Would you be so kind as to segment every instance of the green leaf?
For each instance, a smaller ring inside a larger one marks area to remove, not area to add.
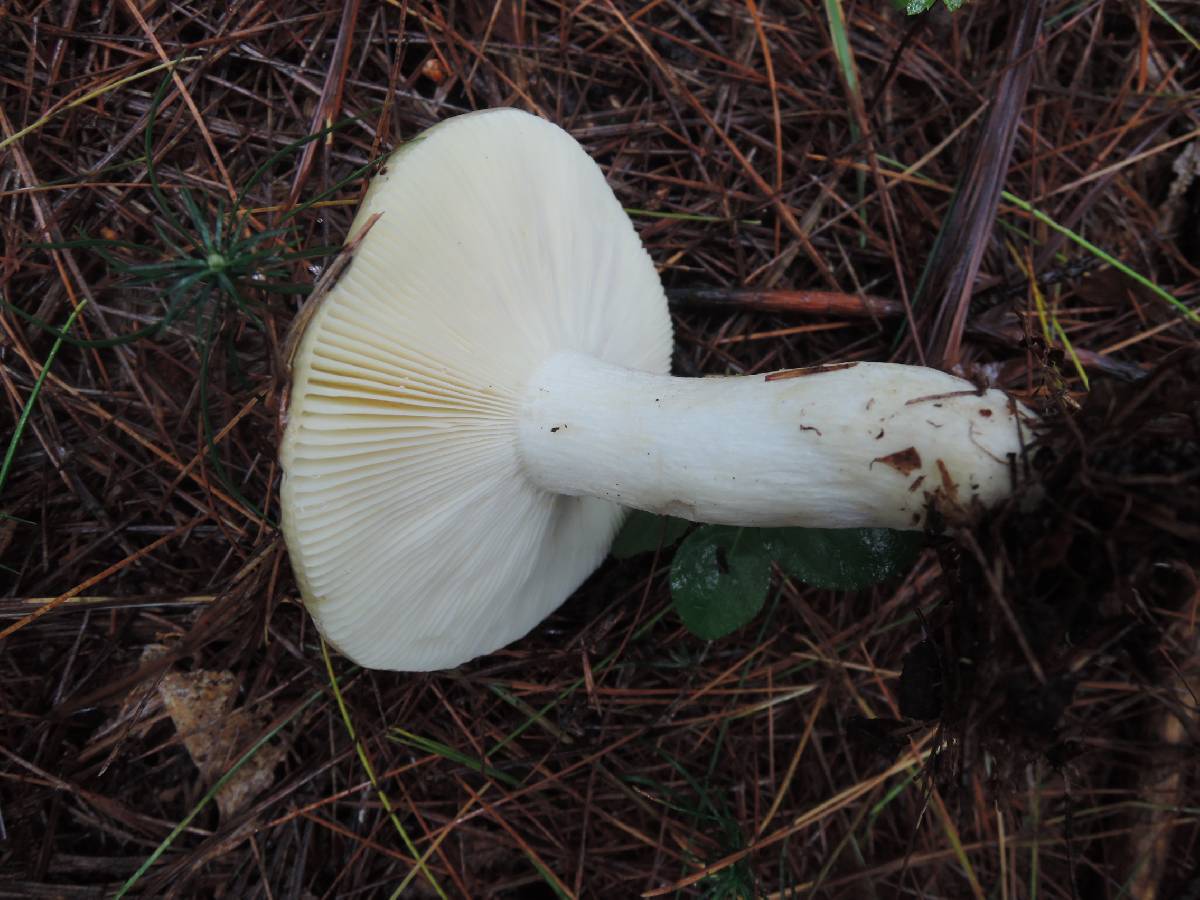
[[[943,0],[944,5],[948,11],[952,13],[961,8],[965,0]]]
[[[749,622],[762,608],[770,581],[771,551],[763,539],[765,531],[719,526],[703,526],[691,534],[677,550],[671,568],[671,587],[674,607],[687,628],[699,638],[710,640],[724,636]]]
[[[918,15],[925,12],[933,6],[936,0],[893,0],[893,5],[896,9],[904,12],[910,16]]]
[[[61,330],[56,332],[56,337],[19,415],[0,466],[0,494],[2,494],[22,434],[32,413],[36,399],[64,342],[66,335],[88,302],[85,297],[71,312]],[[10,516],[4,518],[16,518]]]
[[[815,529],[793,528],[760,529],[704,525],[687,537],[675,553],[670,575],[673,604],[684,625],[695,635],[708,641],[722,637],[749,623],[762,608],[770,582],[771,562],[776,561],[785,573],[813,587],[857,591],[901,574],[912,565],[924,542],[922,533],[881,529]],[[647,514],[647,521],[635,526],[644,541],[656,546],[659,535],[673,523]],[[680,531],[689,523],[675,521]]]
[[[675,544],[692,524],[688,521],[668,516],[662,516],[634,509],[613,543],[610,552],[616,559],[626,559],[642,553],[653,552],[661,547],[665,549]]]
[[[919,532],[875,528],[861,529],[819,529],[791,528],[787,529],[771,529],[765,540],[770,554],[787,574],[812,586],[829,589],[856,590],[871,586],[901,573],[912,565],[923,543],[923,535]]]

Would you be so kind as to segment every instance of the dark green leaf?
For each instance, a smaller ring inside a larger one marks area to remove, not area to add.
[[[303,295],[311,293],[313,284],[307,283],[284,282],[278,283],[265,282],[254,284],[257,290],[268,293],[281,294]]]
[[[771,553],[763,539],[765,531],[719,526],[703,526],[691,534],[676,551],[671,570],[671,586],[674,607],[687,628],[698,637],[710,640],[724,636],[749,622],[762,608],[769,585]]]
[[[664,550],[677,542],[692,523],[685,520],[634,510],[629,516],[625,524],[614,541],[610,552],[616,559],[625,559],[642,553],[653,552],[661,546]]]
[[[884,529],[792,529],[771,529],[765,538],[770,553],[786,573],[797,579],[815,587],[845,590],[855,590],[871,586],[899,574],[912,565],[923,543],[923,535],[919,532]]]

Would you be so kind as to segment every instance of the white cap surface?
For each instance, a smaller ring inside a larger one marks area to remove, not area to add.
[[[513,109],[466,114],[437,125],[396,152],[373,181],[350,235],[379,213],[348,267],[314,312],[298,344],[281,458],[284,474],[281,499],[284,534],[303,599],[325,637],[343,653],[367,667],[413,671],[452,667],[520,638],[556,608],[602,560],[621,521],[622,508],[601,499],[553,495],[527,481],[517,459],[517,413],[533,371],[556,352],[570,350],[640,371],[668,372],[672,331],[663,289],[649,257],[600,170],[573,138],[553,124]]]

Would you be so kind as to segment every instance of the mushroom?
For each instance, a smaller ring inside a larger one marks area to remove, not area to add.
[[[669,376],[673,332],[659,275],[599,168],[567,132],[531,114],[500,108],[451,118],[398,149],[374,178],[351,229],[353,256],[333,285],[321,290],[299,322],[281,458],[283,530],[302,597],[322,633],[341,652],[367,667],[411,671],[450,668],[521,638],[563,602],[603,559],[628,507],[731,525],[922,528],[931,509],[944,516],[1008,495],[1027,411],[1004,394],[928,368],[860,362],[750,376],[689,379]]]

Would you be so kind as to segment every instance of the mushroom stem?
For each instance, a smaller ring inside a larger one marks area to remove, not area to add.
[[[931,503],[946,515],[977,500],[989,505],[1011,493],[1024,426],[1033,423],[1033,414],[997,389],[982,392],[968,382],[937,370],[884,363],[854,363],[741,377],[683,378],[632,371],[572,352],[554,355],[538,369],[525,391],[517,443],[523,468],[533,482],[550,493],[597,496],[622,505],[703,522],[751,526],[870,527],[921,529]]]

